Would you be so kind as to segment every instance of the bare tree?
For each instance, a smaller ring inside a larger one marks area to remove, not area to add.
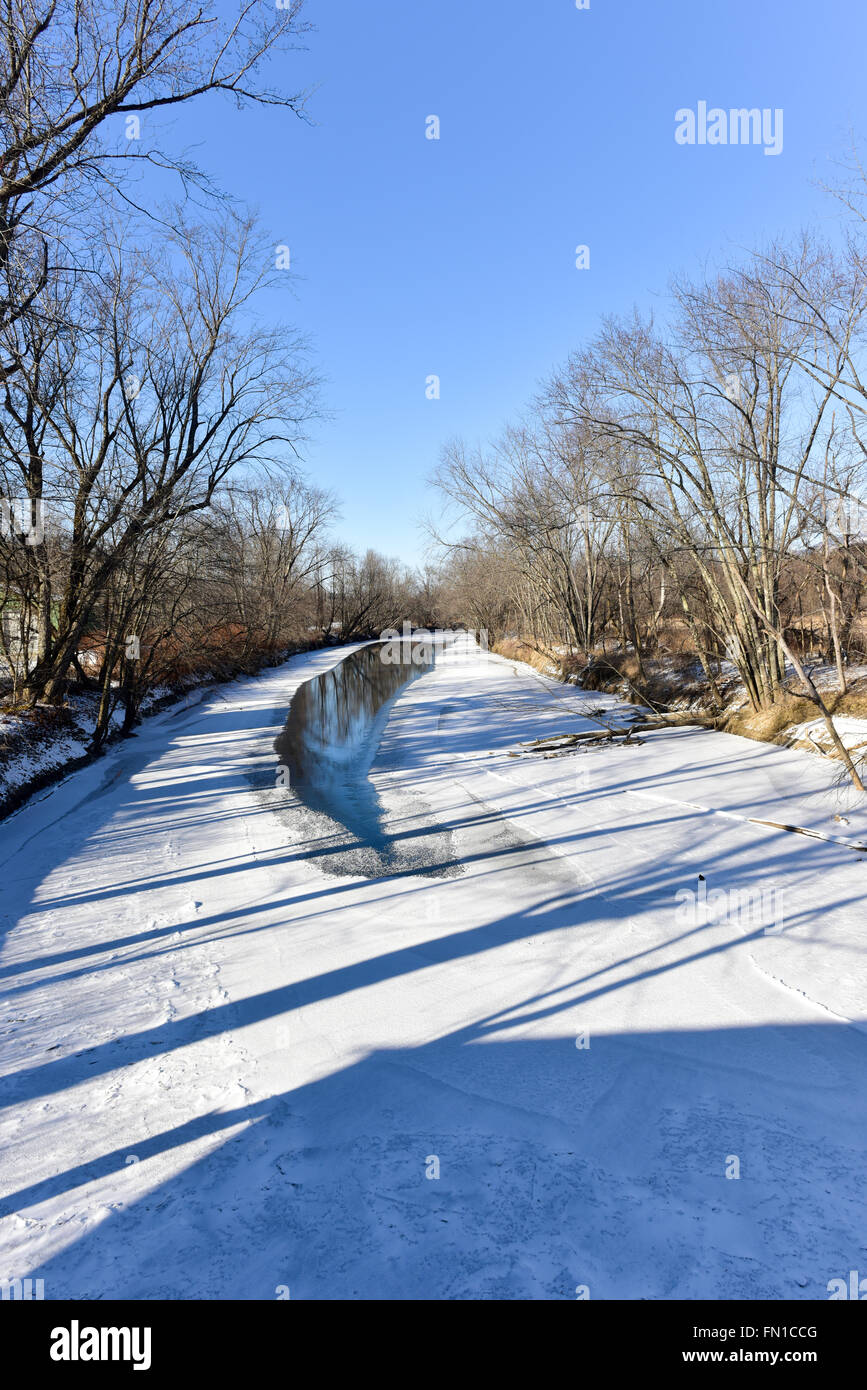
[[[252,0],[243,0],[227,15],[215,5],[203,7],[189,0],[57,0],[2,0],[0,7],[0,327],[32,311],[67,246],[85,190],[114,191],[135,164],[174,168],[185,180],[206,181],[189,161],[162,152],[141,129],[142,117],[215,92],[229,93],[238,103],[249,101],[285,107],[300,114],[304,105],[304,93],[287,94],[257,80],[267,57],[295,45],[306,28],[300,17],[303,0],[289,0],[279,8]],[[127,123],[123,139],[111,124],[115,117]]]
[[[99,594],[143,537],[206,509],[232,470],[294,468],[295,448],[313,408],[313,381],[303,362],[303,345],[292,333],[247,327],[250,302],[269,279],[268,261],[250,222],[228,217],[212,229],[181,225],[166,242],[149,249],[116,247],[101,266],[99,279],[85,283],[73,317],[79,327],[36,334],[19,322],[7,336],[18,368],[7,383],[0,413],[0,444],[19,493],[48,496],[53,510],[63,516],[67,533],[66,569],[51,624],[42,619],[39,658],[29,677],[29,699],[56,699]]]

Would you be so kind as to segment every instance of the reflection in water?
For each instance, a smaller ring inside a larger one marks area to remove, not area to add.
[[[411,816],[417,823],[404,844],[396,844],[387,816],[368,775],[387,713],[384,707],[402,688],[432,668],[436,652],[430,643],[389,642],[388,661],[382,660],[385,644],[373,644],[351,654],[332,669],[300,686],[292,699],[285,728],[273,745],[286,771],[294,802],[312,813],[316,839],[321,847],[320,866],[333,874],[358,873],[373,877],[400,870],[443,873],[443,861],[450,858],[450,836],[438,828],[418,823],[421,808],[417,804]],[[401,819],[406,825],[406,805]]]
[[[302,799],[321,808],[321,799],[333,796],[335,788],[356,770],[370,736],[375,715],[396,692],[431,666],[432,660],[424,660],[431,650],[401,642],[401,663],[385,663],[381,658],[384,644],[369,645],[348,656],[334,668],[301,685],[293,696],[285,729],[274,745],[290,774],[290,785]],[[422,664],[413,664],[412,657],[421,658]]]

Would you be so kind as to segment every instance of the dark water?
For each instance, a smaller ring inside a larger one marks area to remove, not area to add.
[[[400,808],[384,808],[369,775],[388,712],[385,706],[403,689],[434,666],[437,652],[432,644],[388,643],[388,655],[401,660],[383,660],[384,644],[374,644],[351,654],[332,669],[300,686],[292,699],[285,728],[273,746],[279,758],[277,784],[288,792],[287,808],[301,812],[307,842],[316,846],[315,861],[328,872],[378,877],[399,871],[449,873],[450,837],[442,828],[425,824],[425,806],[415,797],[410,805],[405,794]],[[402,832],[396,837],[393,824],[400,819]]]
[[[282,766],[288,770],[288,786],[306,806],[342,822],[359,837],[377,839],[379,805],[367,774],[376,750],[371,744],[378,712],[396,693],[431,667],[435,658],[432,649],[401,642],[395,645],[400,663],[383,661],[384,643],[366,647],[352,654],[330,670],[300,686],[291,702],[286,726],[274,745]]]

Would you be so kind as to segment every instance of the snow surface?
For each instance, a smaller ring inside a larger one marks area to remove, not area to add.
[[[823,719],[818,718],[787,727],[785,737],[790,746],[801,744],[819,750],[823,750],[829,756],[833,751],[833,744]],[[859,753],[854,762],[859,765],[867,747],[867,719],[844,715],[835,715],[834,722],[836,731],[842,742],[850,753]]]
[[[866,800],[836,785],[840,769],[813,755],[694,728],[652,733],[639,745],[596,747],[554,757],[526,750],[532,738],[598,727],[584,712],[618,707],[615,697],[575,691],[514,662],[458,646],[391,703],[371,772],[392,837],[426,847],[428,873],[410,867],[377,879],[322,871],[329,828],[298,815],[271,782],[275,740],[296,685],[328,668],[348,650],[313,653],[148,721],[134,738],[33,801],[1,825],[0,1277],[43,1277],[46,1298],[573,1298],[586,1285],[592,1298],[827,1298],[827,1281],[867,1267],[863,1193],[867,1032],[864,888],[867,856],[839,842],[867,843]],[[702,893],[725,905],[744,889],[771,894],[782,887],[786,910],[767,932],[735,911],[703,910]],[[824,840],[752,823],[756,818],[814,829]]]

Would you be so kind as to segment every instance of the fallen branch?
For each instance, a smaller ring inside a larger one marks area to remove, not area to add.
[[[637,720],[622,726],[604,725],[604,733],[594,730],[568,734],[564,733],[551,735],[522,744],[522,749],[527,752],[561,752],[581,744],[610,744],[621,738],[624,744],[632,744],[636,734],[655,731],[661,729],[695,726],[702,727],[712,726],[712,722],[705,717],[685,714],[676,714],[644,720]]]

